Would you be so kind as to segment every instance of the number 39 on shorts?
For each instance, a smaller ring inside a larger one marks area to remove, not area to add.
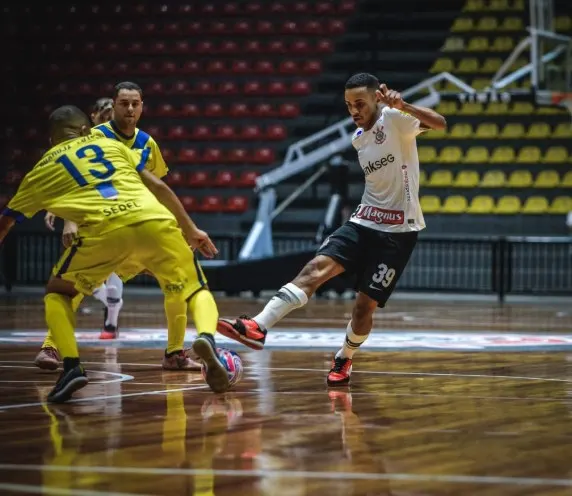
[[[389,268],[386,264],[382,263],[378,265],[378,271],[373,274],[372,279],[373,283],[380,284],[385,288],[389,287],[392,282],[394,278],[396,273],[395,269]]]

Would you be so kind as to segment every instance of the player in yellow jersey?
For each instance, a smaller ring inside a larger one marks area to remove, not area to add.
[[[121,143],[90,132],[88,117],[76,107],[64,106],[54,111],[49,120],[52,147],[24,178],[16,194],[0,216],[0,241],[4,239],[16,220],[31,216],[44,209],[78,224],[81,234],[60,258],[47,285],[45,299],[46,321],[63,360],[63,372],[47,399],[52,402],[68,401],[74,391],[85,386],[88,380],[80,361],[74,333],[75,314],[72,309],[72,299],[80,293],[90,295],[113,271],[135,273],[147,270],[155,276],[165,296],[165,309],[169,331],[166,356],[184,355],[184,339],[189,309],[199,334],[193,343],[193,350],[206,367],[206,381],[214,392],[224,392],[229,386],[227,373],[216,352],[214,337],[218,312],[213,296],[207,289],[205,277],[189,245],[210,258],[218,252],[208,235],[196,227],[171,189],[147,170],[148,153],[140,154],[130,150]]]

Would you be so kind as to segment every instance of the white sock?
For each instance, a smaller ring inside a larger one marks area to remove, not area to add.
[[[253,319],[261,326],[267,329],[272,327],[289,313],[293,310],[304,306],[308,301],[308,297],[305,292],[292,283],[288,283],[279,290],[276,294],[266,305],[262,311]]]
[[[340,357],[352,359],[354,354],[358,350],[362,343],[366,341],[369,335],[369,333],[365,335],[358,335],[353,332],[352,324],[351,319],[347,327],[345,340],[343,345],[341,349],[337,352],[336,357]]]
[[[106,305],[107,301],[107,288],[105,283],[102,284],[102,285],[94,290],[92,294],[93,297],[105,305]]]
[[[117,275],[113,273],[109,277],[106,283],[107,285],[107,296],[106,300],[107,314],[105,325],[110,325],[116,327],[118,326],[118,319],[121,308],[123,304],[122,296],[123,290],[123,282]]]

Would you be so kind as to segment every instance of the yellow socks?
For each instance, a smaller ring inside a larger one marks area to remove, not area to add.
[[[58,349],[54,340],[52,331],[50,327],[48,327],[48,332],[44,341],[41,348],[51,347],[52,348]],[[71,301],[72,307],[73,312],[75,313],[79,307],[84,298],[83,294],[80,293],[74,297]]]
[[[205,333],[210,334],[214,336],[219,315],[217,305],[211,292],[204,289],[197,292],[189,301],[189,308],[198,334]]]
[[[49,293],[44,297],[45,305],[45,315],[48,328],[52,330],[52,338],[62,358],[78,358],[79,356],[77,345],[74,332],[75,326],[75,314],[72,308],[72,302],[70,298],[65,296],[53,293]]]

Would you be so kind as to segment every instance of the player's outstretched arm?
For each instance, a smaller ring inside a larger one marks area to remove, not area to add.
[[[206,232],[199,229],[189,217],[180,201],[170,187],[144,168],[140,173],[143,181],[146,186],[169,211],[174,215],[186,238],[192,248],[197,249],[206,257],[211,258],[217,254],[218,250]]]
[[[11,229],[15,223],[15,219],[11,217],[3,215],[0,215],[0,243],[2,243],[4,239]]]
[[[447,125],[445,117],[433,110],[429,108],[418,106],[405,102],[402,98],[400,93],[394,90],[389,89],[385,84],[380,84],[381,101],[391,108],[395,108],[403,111],[418,119],[423,127],[428,129],[439,130],[446,129]]]

